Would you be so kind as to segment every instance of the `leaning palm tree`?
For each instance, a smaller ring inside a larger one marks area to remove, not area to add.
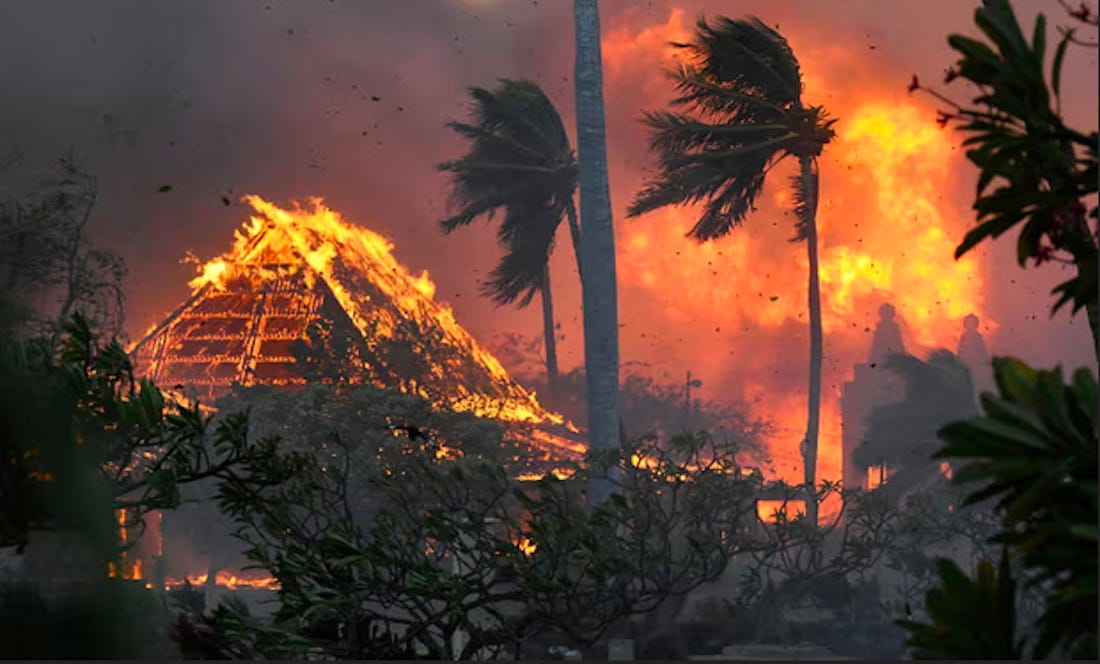
[[[614,232],[610,201],[605,134],[605,120],[602,90],[602,65],[598,0],[574,0],[575,44],[575,79],[580,188],[581,219],[584,224],[582,248],[584,271],[582,282],[589,440],[591,448],[602,452],[620,449],[623,428],[619,402],[619,363],[617,297]],[[612,467],[607,478],[596,478],[589,486],[589,501],[600,503],[610,495],[614,471]]]
[[[803,453],[805,482],[812,493],[815,482],[821,384],[822,342],[816,216],[818,193],[818,156],[835,135],[823,107],[803,104],[800,66],[785,38],[756,18],[737,20],[721,17],[711,23],[700,19],[692,43],[674,44],[687,57],[672,74],[679,94],[671,103],[691,113],[651,112],[644,117],[651,130],[651,146],[661,166],[630,206],[629,216],[635,217],[665,206],[703,203],[702,214],[688,235],[700,242],[722,237],[741,223],[752,209],[770,170],[788,155],[798,159],[799,174],[793,178],[796,224],[794,241],[806,241],[809,260],[810,366],[806,444]],[[810,500],[809,518],[816,523],[816,501]]]
[[[579,269],[580,231],[573,199],[577,186],[577,163],[560,116],[538,85],[525,81],[501,80],[494,89],[470,88],[474,106],[470,123],[451,122],[448,126],[472,142],[465,157],[439,165],[439,169],[453,173],[451,203],[454,214],[439,223],[447,234],[480,218],[492,219],[498,211],[504,211],[496,233],[505,253],[482,287],[484,293],[499,305],[528,306],[538,293],[542,303],[548,384],[554,389],[558,381],[555,330],[549,267],[549,259],[561,220],[568,219]]]

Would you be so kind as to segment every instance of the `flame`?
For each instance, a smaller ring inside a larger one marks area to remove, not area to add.
[[[464,453],[461,449],[449,447],[443,444],[438,444],[435,450],[435,457],[438,459],[443,459],[454,460],[463,457]]]
[[[309,280],[314,274],[323,279],[339,304],[366,339],[393,338],[404,321],[414,321],[424,329],[441,330],[447,347],[458,350],[493,381],[492,394],[484,394],[459,381],[445,394],[429,395],[422,386],[414,389],[439,405],[507,422],[563,425],[574,432],[578,431],[561,416],[543,409],[535,396],[515,383],[501,364],[459,325],[450,306],[435,301],[436,286],[426,270],[415,277],[392,256],[393,244],[374,231],[351,225],[317,198],[310,200],[311,209],[283,209],[255,195],[244,197],[257,213],[236,234],[232,250],[198,267],[198,274],[189,284],[197,296],[206,288],[221,289],[232,279],[260,279],[302,271]],[[376,289],[393,307],[383,307],[371,302],[370,289]],[[547,434],[542,442],[551,445],[572,447],[566,440]],[[446,376],[448,368],[437,363],[429,372],[436,377]]]
[[[881,487],[889,478],[890,474],[889,469],[882,466],[872,466],[867,469],[866,487],[871,490]]]
[[[535,482],[544,478],[547,473],[527,472],[523,472],[516,476],[516,480],[520,482]],[[547,474],[549,474],[560,480],[569,479],[574,474],[574,470],[563,468],[554,468]]]
[[[518,548],[517,549],[526,556],[532,556],[538,549],[537,543],[525,536],[521,536],[511,543]]]
[[[643,469],[654,469],[660,467],[660,461],[657,459],[648,455],[640,455],[636,453],[631,455],[630,463],[633,467]]]
[[[189,282],[189,286],[196,289],[206,284],[210,284],[220,290],[224,290],[224,281],[226,274],[229,270],[229,265],[223,258],[218,258],[208,262],[201,266],[201,274],[197,277]]]
[[[278,582],[274,577],[257,574],[246,574],[242,572],[240,576],[228,571],[221,571],[216,574],[215,581],[216,585],[232,590],[241,589],[255,589],[278,590],[280,586]],[[188,574],[183,578],[170,578],[165,581],[165,590],[177,589],[188,583],[193,586],[204,586],[209,578],[207,573]]]
[[[775,524],[778,520],[779,515],[784,515],[787,520],[792,520],[798,515],[805,515],[805,500],[800,500],[761,499],[757,501],[757,515],[761,522]]]
[[[971,225],[972,213],[957,190],[965,164],[955,135],[936,126],[934,108],[904,94],[908,73],[882,72],[845,44],[825,43],[813,32],[799,33],[795,22],[783,22],[783,32],[802,63],[806,103],[823,103],[837,119],[837,136],[820,160],[821,200],[817,214],[824,356],[817,479],[839,479],[841,472],[840,385],[852,375],[852,364],[865,362],[880,303],[890,302],[896,307],[909,353],[920,353],[935,347],[955,348],[966,314],[979,314],[987,335],[998,327],[985,312],[985,281],[977,251],[956,262],[953,250]],[[684,237],[700,214],[695,208],[665,208],[617,227],[620,290],[632,306],[622,308],[622,356],[645,359],[676,375],[688,367],[717,399],[738,400],[776,425],[776,435],[766,442],[774,464],[768,476],[799,482],[803,477],[798,447],[806,429],[806,389],[808,365],[807,245],[787,242],[794,230],[789,177],[798,169],[790,164],[772,171],[755,212],[725,238],[700,245]],[[633,25],[613,26],[604,34],[603,49],[609,114],[637,116],[637,109],[667,109],[675,91],[662,74],[673,55],[664,44],[691,39],[690,17],[680,8],[671,8],[666,19],[640,25],[636,14],[622,19]],[[652,164],[643,127],[633,126],[609,135],[609,151],[642,164]],[[612,199],[624,206],[642,186],[642,171],[622,169],[612,183]]]
[[[128,549],[120,553],[117,561],[108,561],[107,578],[119,578],[127,580],[143,580],[143,562],[138,549]],[[120,509],[115,511],[116,524],[119,542],[124,545],[130,545],[127,523],[127,510]]]

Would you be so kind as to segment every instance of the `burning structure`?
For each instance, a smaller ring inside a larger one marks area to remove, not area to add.
[[[138,372],[164,386],[182,388],[188,395],[209,401],[229,393],[234,385],[267,384],[292,388],[312,380],[366,382],[421,395],[437,406],[472,413],[523,428],[534,446],[570,456],[584,451],[583,445],[567,437],[577,429],[541,406],[535,396],[512,379],[502,365],[456,322],[452,309],[434,300],[435,287],[426,271],[415,277],[391,255],[392,245],[379,234],[349,224],[317,199],[311,201],[312,209],[283,209],[256,196],[245,197],[257,213],[237,234],[231,250],[201,266],[189,299],[131,348]]]
[[[426,272],[415,277],[392,256],[392,245],[378,233],[348,223],[316,198],[310,208],[283,209],[254,195],[245,199],[257,213],[237,233],[231,250],[200,266],[190,297],[130,349],[137,372],[163,386],[207,403],[230,394],[235,386],[263,384],[293,389],[312,381],[349,384],[366,383],[420,395],[439,408],[467,412],[501,422],[532,450],[526,463],[536,476],[585,450],[570,422],[542,407],[535,396],[512,379],[501,364],[458,324],[451,308],[434,300],[435,287]],[[165,570],[160,550],[161,528],[152,528],[158,552],[133,552],[132,568],[120,571],[125,578],[148,579],[143,568],[150,568],[155,585],[176,586],[185,578],[195,584],[268,588],[271,579],[237,578],[221,566],[232,563],[210,550],[208,570]],[[169,530],[189,540],[206,538],[186,529],[183,514]]]

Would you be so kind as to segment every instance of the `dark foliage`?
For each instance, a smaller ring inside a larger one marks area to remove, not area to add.
[[[996,238],[1013,228],[1018,228],[1017,257],[1021,266],[1031,259],[1037,264],[1052,260],[1071,262],[1077,269],[1077,275],[1056,287],[1054,311],[1069,303],[1075,311],[1088,307],[1095,342],[1097,335],[1098,272],[1095,201],[1090,211],[1085,204],[1098,193],[1098,135],[1067,127],[1060,111],[1062,65],[1068,48],[1074,41],[1074,30],[1066,30],[1054,51],[1049,82],[1045,75],[1047,39],[1045,15],[1038,15],[1029,44],[1008,0],[984,0],[983,6],[975,11],[974,21],[989,43],[962,35],[951,35],[947,41],[961,56],[947,79],[961,78],[977,87],[979,93],[968,106],[958,105],[937,92],[929,91],[953,109],[941,114],[944,122],[954,122],[966,136],[967,158],[980,169],[974,206],[979,224],[969,232],[955,252],[958,258],[987,238]],[[911,90],[924,89],[915,78]]]
[[[929,660],[977,659],[984,660],[1018,660],[1023,656],[1023,641],[1016,637],[1016,586],[1005,554],[996,571],[989,561],[979,562],[976,579],[971,579],[953,561],[941,559],[937,564],[940,587],[927,591],[926,608],[932,624],[908,621],[898,623],[910,630],[909,644],[916,659]]]
[[[1028,586],[1040,594],[1045,603],[1030,656],[1041,658],[1054,654],[1095,660],[1097,649],[1097,490],[1098,480],[1097,405],[1100,394],[1094,374],[1080,369],[1066,385],[1060,371],[1038,371],[1013,358],[996,358],[993,365],[999,393],[982,395],[983,416],[946,426],[940,434],[946,444],[935,456],[959,464],[954,480],[962,484],[980,484],[965,500],[970,505],[993,499],[1002,524],[991,541],[1006,546]],[[944,587],[936,591],[941,602],[959,606],[975,600],[966,596],[972,585],[948,582],[942,571]],[[929,631],[909,623],[915,646]],[[942,647],[964,638],[955,634]]]
[[[577,185],[577,164],[560,115],[537,84],[526,81],[501,80],[494,89],[470,88],[474,103],[470,123],[451,122],[448,126],[470,141],[470,152],[461,159],[440,164],[439,169],[452,173],[451,204],[458,212],[440,222],[444,231],[449,233],[482,217],[491,220],[499,212],[504,212],[496,231],[498,238],[506,252],[484,286],[485,293],[499,304],[527,306],[543,286],[545,271],[559,225],[566,216],[575,216],[573,198]],[[574,244],[579,240],[574,231]]]
[[[0,325],[31,333],[56,332],[73,314],[78,312],[98,326],[116,334],[121,332],[123,321],[123,298],[122,281],[127,271],[119,256],[93,247],[89,240],[89,226],[98,196],[97,180],[80,167],[72,155],[60,160],[57,175],[37,188],[23,200],[0,200]]]
[[[4,428],[0,444],[0,543],[25,545],[29,530],[45,528],[77,528],[92,537],[103,552],[125,545],[117,540],[115,512],[126,509],[125,527],[140,536],[146,512],[178,506],[180,485],[226,474],[251,454],[263,454],[265,450],[249,446],[246,417],[229,416],[211,433],[208,418],[197,408],[171,402],[150,381],[137,379],[127,354],[115,339],[105,343],[81,315],[75,315],[64,327],[64,336],[39,338],[27,341],[0,340],[0,422]]]
[[[103,581],[91,595],[47,601],[30,586],[0,585],[0,659],[41,660],[144,659],[161,660],[178,658],[179,652],[168,636],[169,613],[159,601],[138,584],[122,581]]]
[[[253,463],[244,474],[221,484],[221,504],[237,521],[251,559],[280,580],[280,610],[272,624],[260,625],[238,611],[227,611],[215,617],[219,632],[235,647],[273,657],[303,657],[310,652],[345,658],[390,658],[420,655],[454,658],[519,650],[533,636],[551,628],[589,645],[623,616],[654,610],[668,596],[686,593],[720,574],[753,516],[756,477],[743,478],[735,467],[734,452],[703,438],[681,438],[673,450],[660,450],[646,443],[630,451],[635,461],[621,460],[621,491],[599,507],[587,508],[582,496],[590,464],[581,464],[564,480],[551,475],[535,483],[516,483],[496,465],[465,458],[441,459],[430,446],[397,436],[367,463],[358,462],[370,495],[370,510],[363,510],[349,480],[358,454],[348,447],[329,460],[303,452],[280,453]]]

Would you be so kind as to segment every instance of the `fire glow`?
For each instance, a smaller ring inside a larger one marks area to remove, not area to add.
[[[273,577],[262,575],[249,575],[242,572],[240,576],[228,571],[221,571],[216,574],[215,581],[216,585],[230,590],[249,589],[278,590],[280,586],[278,581]],[[207,573],[188,575],[180,579],[170,578],[165,581],[165,590],[171,590],[182,588],[188,584],[194,587],[205,586],[209,578]]]
[[[575,431],[561,416],[542,409],[535,396],[515,383],[501,364],[456,322],[452,308],[434,300],[436,288],[427,271],[414,276],[392,256],[393,244],[375,232],[349,224],[319,199],[312,199],[310,208],[283,209],[255,195],[244,198],[257,212],[236,236],[232,250],[199,266],[197,276],[189,283],[196,298],[206,291],[225,291],[233,280],[279,279],[300,271],[309,289],[319,276],[368,344],[379,338],[395,338],[404,321],[412,321],[424,329],[438,331],[444,343],[490,379],[492,395],[479,393],[476,388],[459,381],[449,387],[447,395],[427,393],[422,384],[410,388],[439,405],[444,395],[449,408],[512,423],[565,425]],[[354,273],[384,298],[389,306],[377,306],[367,292],[360,292],[348,282],[347,274]],[[450,369],[436,362],[428,368],[432,378],[442,379]],[[571,449],[577,445],[556,439],[538,441],[549,445],[562,444]],[[276,358],[291,363],[294,358]]]
[[[898,308],[908,352],[918,354],[935,347],[955,348],[966,314],[979,314],[987,335],[997,327],[984,312],[984,276],[976,255],[954,261],[954,249],[971,224],[972,212],[954,201],[964,167],[956,137],[935,125],[935,109],[906,96],[904,71],[894,80],[872,71],[854,52],[783,22],[783,29],[802,65],[807,103],[823,103],[838,121],[838,134],[821,159],[821,202],[818,212],[824,344],[823,390],[818,479],[839,479],[841,466],[840,384],[851,376],[852,364],[866,360],[879,305],[888,301]],[[669,208],[618,225],[620,289],[635,306],[624,306],[623,358],[676,357],[702,379],[713,399],[747,402],[755,415],[775,422],[777,435],[768,442],[776,478],[799,482],[802,474],[798,446],[806,426],[805,398],[808,363],[807,295],[808,261],[804,243],[789,243],[793,228],[788,171],[780,166],[769,177],[756,211],[727,237],[700,245],[684,237],[698,216],[692,208]],[[608,30],[604,43],[608,96],[641,109],[666,109],[675,93],[663,74],[675,53],[662,45],[691,38],[691,17],[674,8],[665,22]],[[623,208],[638,189],[640,178],[629,172],[613,190],[613,199]],[[636,146],[645,144],[643,130],[636,126],[618,149],[652,165],[651,158]],[[686,345],[681,351],[669,353],[672,340]]]

